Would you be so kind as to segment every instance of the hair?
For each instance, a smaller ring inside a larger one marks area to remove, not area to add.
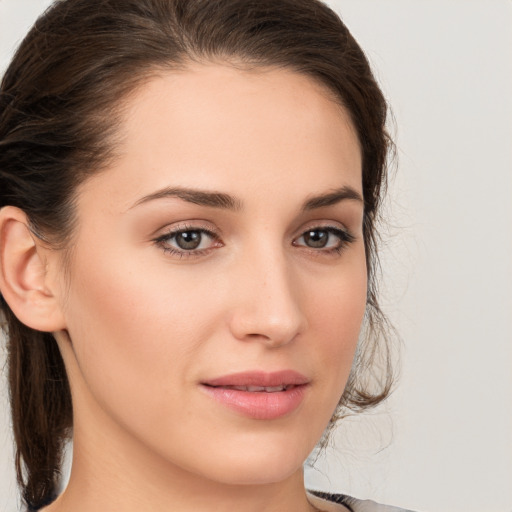
[[[76,223],[74,204],[78,186],[95,173],[101,172],[115,155],[115,135],[122,118],[123,99],[162,70],[183,69],[191,62],[223,62],[244,67],[274,67],[294,70],[326,86],[349,115],[358,135],[362,153],[362,181],[364,201],[364,238],[368,278],[367,305],[364,323],[367,336],[361,336],[351,374],[333,419],[377,405],[391,392],[393,379],[387,322],[379,307],[377,289],[378,266],[376,225],[385,188],[388,154],[392,144],[386,130],[387,105],[373,75],[365,55],[338,16],[318,0],[59,0],[40,17],[19,47],[2,80],[0,92],[0,207],[11,205],[25,211],[34,234],[58,250],[69,247]],[[9,392],[16,449],[15,465],[23,499],[32,508],[38,508],[53,500],[59,478],[63,448],[72,428],[72,401],[66,371],[56,343],[51,333],[35,331],[20,322],[0,295],[1,307],[6,320]]]

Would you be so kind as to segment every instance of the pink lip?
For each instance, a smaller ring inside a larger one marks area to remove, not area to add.
[[[265,420],[276,419],[290,413],[299,407],[304,397],[305,392],[309,385],[309,381],[304,375],[292,370],[268,373],[259,371],[238,373],[215,378],[201,383],[202,389],[213,398],[229,408],[238,412],[245,416],[255,419],[261,419]],[[253,391],[233,389],[234,386],[239,387],[246,386],[272,388],[286,386],[282,391]]]

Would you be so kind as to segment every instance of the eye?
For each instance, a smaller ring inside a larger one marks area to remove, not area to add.
[[[170,231],[153,240],[165,250],[163,251],[182,256],[186,255],[188,256],[201,254],[208,250],[222,245],[215,233],[203,228],[190,228],[186,227]]]
[[[174,241],[179,248],[185,250],[194,250],[199,248],[203,242],[204,235],[201,231],[197,230],[191,231],[181,231],[174,234],[173,237]]]
[[[328,226],[326,227],[317,227],[307,230],[298,238],[294,240],[293,245],[298,246],[304,246],[313,249],[321,250],[325,252],[340,252],[345,246],[354,241],[354,237],[346,231],[337,227]]]

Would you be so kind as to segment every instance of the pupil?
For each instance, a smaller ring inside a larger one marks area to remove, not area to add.
[[[187,250],[191,250],[195,249],[200,245],[201,241],[201,233],[198,231],[184,231],[176,234],[176,242],[178,246],[182,249]]]
[[[328,239],[328,234],[326,231],[314,230],[315,231],[310,231],[304,234],[304,239],[307,245],[311,247],[318,248],[322,248],[326,246]]]

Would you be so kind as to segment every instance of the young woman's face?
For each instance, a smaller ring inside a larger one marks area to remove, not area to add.
[[[131,456],[226,483],[259,483],[279,481],[297,472],[326,427],[344,388],[350,369],[365,308],[367,279],[362,228],[363,213],[360,146],[348,116],[321,86],[304,76],[285,70],[240,71],[226,65],[196,66],[182,72],[161,73],[129,99],[120,133],[119,159],[108,169],[89,179],[79,190],[77,204],[78,222],[68,277],[62,285],[62,308],[72,347],[66,346],[64,333],[57,333],[69,373],[73,393],[77,442],[94,435],[105,459],[113,455],[122,461]]]

